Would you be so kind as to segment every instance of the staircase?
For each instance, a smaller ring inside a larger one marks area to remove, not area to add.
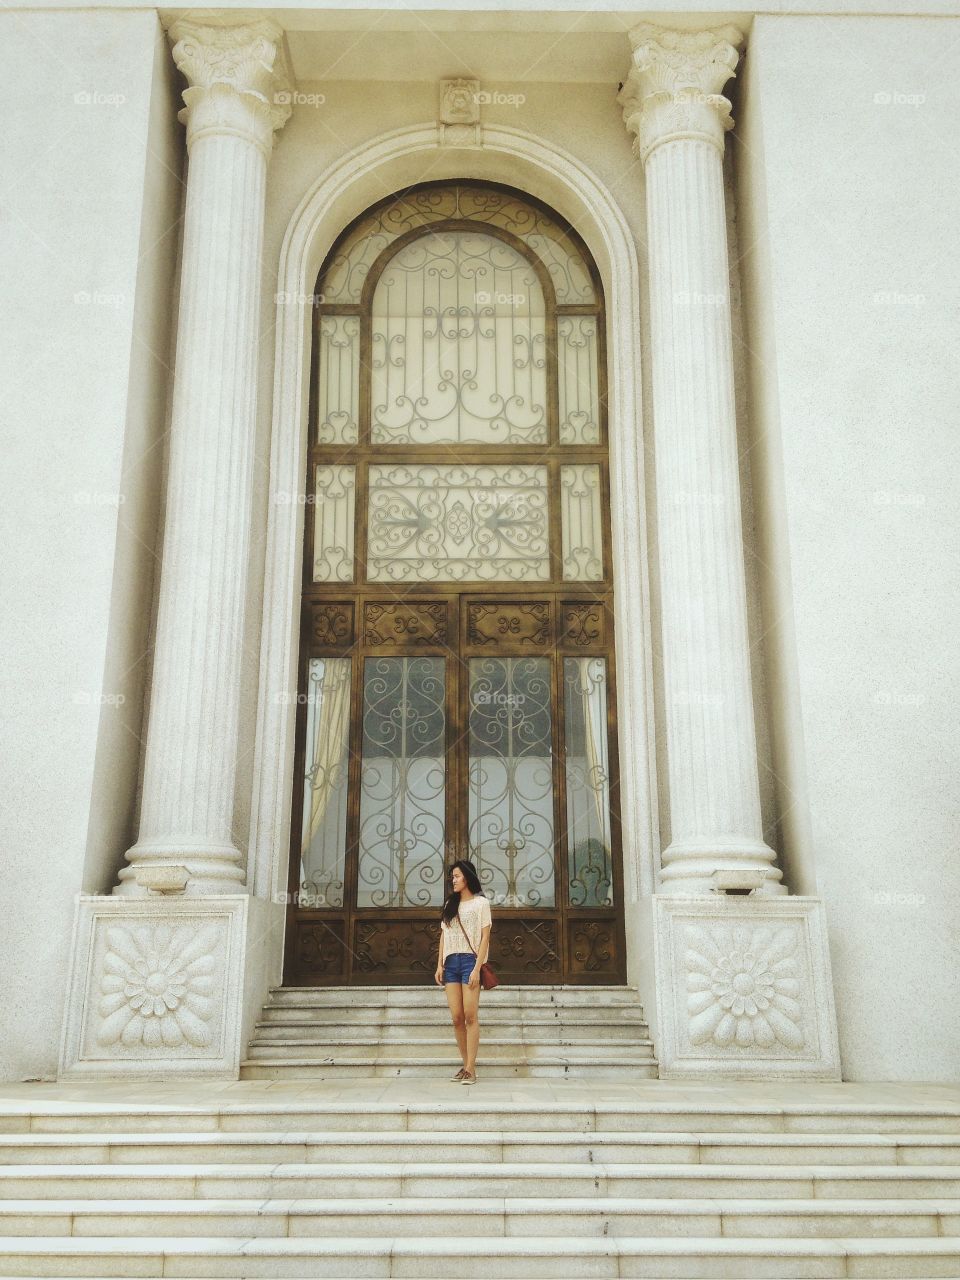
[[[461,1065],[444,990],[434,985],[357,988],[277,988],[272,991],[242,1068],[242,1078],[279,1080],[303,1077],[319,1080],[404,1076],[442,1078]],[[606,1080],[632,1080],[658,1077],[653,1046],[636,989],[627,987],[499,987],[481,994],[478,1075],[486,1079],[525,1077]]]
[[[448,1280],[561,1280],[565,1277],[960,1277],[960,1093],[851,1086],[673,1086],[660,1082],[490,1080],[468,1089],[440,1079],[347,1081],[338,1084],[272,1083],[6,1087],[0,1095],[0,1277],[400,1277]]]

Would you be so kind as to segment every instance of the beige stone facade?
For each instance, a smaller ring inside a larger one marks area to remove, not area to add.
[[[320,265],[346,227],[389,193],[439,179],[501,183],[542,201],[579,232],[601,277],[605,304],[627,981],[645,1010],[662,1076],[953,1082],[958,1053],[957,678],[956,344],[955,119],[960,21],[932,5],[901,13],[629,11],[614,4],[579,14],[562,8],[191,10],[9,8],[1,15],[6,189],[6,625],[2,1079],[238,1074],[269,991],[281,984],[292,799],[312,296]]]

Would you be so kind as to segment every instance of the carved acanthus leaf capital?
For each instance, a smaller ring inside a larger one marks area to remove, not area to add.
[[[170,30],[174,61],[189,82],[182,96],[186,105],[178,117],[188,128],[188,147],[204,134],[215,133],[245,136],[269,154],[274,131],[282,127],[290,115],[294,84],[284,53],[282,28],[267,20],[239,25],[222,25],[185,19],[174,23]]]
[[[731,103],[719,92],[735,72],[743,33],[732,25],[695,32],[676,31],[644,22],[631,30],[632,67],[617,100],[622,106],[625,125],[635,136],[635,151],[644,163],[653,149],[662,142],[683,138],[697,138],[711,142],[723,153],[725,131],[732,127]]]

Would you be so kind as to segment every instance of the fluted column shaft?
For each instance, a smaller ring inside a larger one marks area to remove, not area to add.
[[[658,534],[671,828],[671,843],[663,853],[662,892],[699,893],[713,889],[715,871],[760,871],[760,892],[783,892],[773,850],[763,840],[746,608],[722,159],[725,129],[731,126],[729,102],[718,93],[735,68],[740,33],[734,28],[683,34],[644,24],[632,31],[633,67],[620,99],[646,173]]]
[[[245,884],[241,855],[231,832],[236,770],[243,611],[247,578],[256,400],[261,261],[267,164],[274,132],[290,113],[277,68],[283,34],[271,22],[223,28],[182,22],[172,28],[173,56],[189,81],[180,118],[186,124],[189,155],[164,538],[139,837],[120,876],[119,893],[145,893],[143,868],[181,866],[189,873],[187,893],[236,892]]]

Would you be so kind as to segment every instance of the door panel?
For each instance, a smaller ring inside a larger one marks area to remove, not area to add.
[[[625,978],[614,776],[608,715],[611,698],[607,647],[613,635],[604,602],[569,600],[557,592],[530,599],[464,593],[400,602],[364,592],[357,603],[358,633],[353,633],[353,612],[335,603],[305,605],[302,633],[305,696],[298,715],[299,808],[302,821],[292,860],[286,974],[287,984],[406,983],[432,980],[437,957],[439,912],[448,886],[447,869],[458,856],[473,859],[495,912],[490,957],[507,983],[610,982]]]

